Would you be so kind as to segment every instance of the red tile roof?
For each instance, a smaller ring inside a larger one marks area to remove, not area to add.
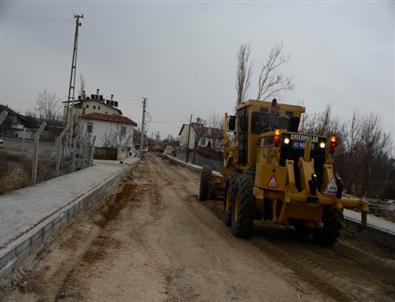
[[[81,116],[81,118],[86,119],[99,120],[108,122],[117,123],[128,124],[133,126],[137,126],[137,123],[126,117],[121,115],[112,115],[97,113],[92,113],[88,114]]]

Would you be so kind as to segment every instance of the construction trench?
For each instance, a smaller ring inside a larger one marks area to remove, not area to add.
[[[333,249],[314,244],[309,238],[298,234],[292,229],[261,222],[256,223],[253,236],[245,240],[234,238],[222,221],[222,201],[197,201],[200,174],[159,156],[147,154],[146,158],[119,183],[107,191],[89,214],[81,215],[53,241],[47,244],[37,256],[27,260],[14,274],[12,284],[2,290],[0,301],[395,301],[395,254],[393,249],[355,236],[352,229],[343,229],[342,237]]]

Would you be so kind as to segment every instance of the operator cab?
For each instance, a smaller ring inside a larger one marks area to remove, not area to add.
[[[322,183],[323,171],[323,166],[325,162],[326,142],[326,138],[314,135],[306,135],[298,132],[301,115],[304,111],[305,107],[285,104],[279,104],[275,99],[271,102],[250,100],[239,105],[236,109],[236,117],[230,117],[236,120],[236,122],[230,120],[229,125],[234,124],[231,130],[235,130],[237,142],[237,162],[241,165],[248,167],[255,166],[257,162],[260,162],[263,152],[253,152],[260,148],[267,149],[279,148],[279,166],[285,166],[286,160],[294,160],[294,166],[296,187],[300,190],[300,181],[298,163],[299,158],[304,156],[305,143],[308,139],[311,143],[311,149],[310,154],[312,159],[314,159],[314,167],[319,187]]]

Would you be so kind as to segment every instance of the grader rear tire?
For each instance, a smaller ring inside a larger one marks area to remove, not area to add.
[[[210,181],[212,173],[212,171],[211,170],[207,168],[203,168],[201,172],[200,184],[199,195],[199,199],[200,201],[204,201],[208,199],[210,194]]]
[[[244,238],[250,236],[253,230],[255,213],[256,206],[255,203],[255,199],[252,192],[253,186],[253,181],[251,177],[247,175],[241,175],[238,179],[238,184],[232,206],[232,210],[231,221],[232,232],[234,236]]]
[[[337,241],[341,234],[340,232],[342,228],[342,213],[338,209],[331,207],[325,207],[323,212],[322,221],[324,225],[322,229],[318,229],[313,231],[313,237],[315,242],[322,245],[329,246],[333,246]]]

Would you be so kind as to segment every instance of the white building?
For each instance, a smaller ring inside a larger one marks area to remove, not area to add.
[[[186,149],[186,148],[188,144],[188,132],[189,134],[189,149],[193,149],[194,148],[194,144],[196,137],[196,133],[194,129],[193,124],[192,124],[191,128],[189,124],[183,124],[179,132],[179,139],[180,143],[179,143],[181,148]],[[190,128],[190,132],[189,132],[189,128]]]
[[[121,115],[111,115],[99,113],[91,113],[80,116],[83,133],[87,133],[92,138],[96,136],[94,147],[104,148],[132,147],[134,130],[137,125],[136,123],[128,118]]]
[[[203,127],[199,124],[195,123],[192,123],[191,128],[188,124],[184,124],[181,128],[179,133],[180,139],[180,148],[186,149],[188,142],[188,133],[190,128],[189,149],[195,149],[195,143],[197,147],[208,148],[213,149],[218,151],[222,148],[223,134],[223,130],[215,128],[207,127]]]
[[[74,102],[74,116],[77,117],[88,114],[93,113],[99,113],[109,115],[122,115],[122,111],[118,108],[118,101],[113,100],[113,95],[111,95],[110,99],[104,99],[103,95],[99,95],[99,89],[97,89],[97,93],[87,97],[84,90],[83,94]],[[72,111],[71,107],[67,107],[67,102],[63,102],[65,103],[63,115],[65,120],[67,115],[71,118],[71,111]],[[67,108],[69,112],[67,114]]]

